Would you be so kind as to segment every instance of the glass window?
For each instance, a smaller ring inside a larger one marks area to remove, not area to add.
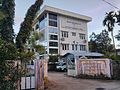
[[[58,54],[58,49],[56,49],[50,48],[49,51],[50,54]]]
[[[80,39],[85,39],[85,34],[78,33],[80,34],[79,35]]]
[[[57,20],[57,15],[55,14],[49,13],[49,19]]]
[[[74,50],[74,44],[72,44],[72,50]]]
[[[62,50],[69,50],[69,44],[62,44]]]
[[[77,45],[75,45],[75,49],[77,50]]]
[[[76,36],[76,33],[74,32],[72,32],[72,36]]]
[[[49,35],[49,39],[52,40],[58,40],[58,35]]]
[[[49,28],[49,33],[59,34],[58,33],[58,29],[54,28]]]
[[[68,32],[66,31],[61,31],[62,35],[62,37],[67,37],[68,39]]]
[[[49,42],[49,46],[52,47],[58,47],[58,42]]]
[[[44,28],[45,28],[47,20],[46,17],[46,13],[41,19],[40,17],[39,24],[40,30]]]
[[[49,20],[49,26],[52,26],[57,27],[57,22],[55,21]]]
[[[55,14],[49,13],[49,26],[52,26],[57,27],[57,15]]]
[[[80,51],[86,51],[86,46],[84,45],[80,45]]]

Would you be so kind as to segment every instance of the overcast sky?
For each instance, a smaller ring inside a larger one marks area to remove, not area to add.
[[[89,36],[92,32],[98,33],[102,31],[101,30],[105,29],[104,28],[102,24],[102,22],[105,16],[105,13],[110,11],[112,10],[116,10],[115,8],[106,3],[101,0],[45,0],[43,6],[45,5],[49,5],[50,6],[55,7],[66,10],[74,12],[80,14],[85,15],[91,17],[92,17],[92,21],[88,23],[88,32]],[[14,24],[15,33],[18,33],[20,25],[20,24],[23,20],[27,11],[27,9],[36,1],[34,0],[15,0],[16,2],[16,8],[15,12],[16,10],[15,19],[15,26]],[[120,8],[120,0],[105,0],[111,3],[119,8]],[[116,29],[115,34],[117,33],[120,27],[116,27],[115,29],[115,31]]]

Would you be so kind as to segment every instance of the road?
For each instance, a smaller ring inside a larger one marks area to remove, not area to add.
[[[120,81],[103,80],[94,80],[82,79],[78,79],[71,77],[66,76],[65,73],[59,72],[49,72],[48,76],[49,80],[53,83],[48,90],[98,90],[95,88],[107,88],[103,90],[120,90]],[[98,89],[101,90],[103,89]]]

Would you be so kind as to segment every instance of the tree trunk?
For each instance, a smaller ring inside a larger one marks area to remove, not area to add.
[[[111,34],[113,42],[113,46],[115,54],[116,56],[117,54],[115,46],[115,39],[114,41],[113,31],[111,31]]]

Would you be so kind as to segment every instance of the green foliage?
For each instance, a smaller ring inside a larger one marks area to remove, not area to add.
[[[28,39],[29,39],[31,31],[32,31],[32,25],[37,13],[40,8],[41,4],[42,6],[43,0],[36,0],[36,1],[28,10],[25,18],[24,19],[24,20],[21,24],[20,30],[17,36],[16,40],[16,44],[18,48],[22,48],[21,47],[23,48],[23,44],[25,44]]]
[[[13,60],[17,58],[17,50],[14,44],[10,43],[7,42],[0,39],[0,60]]]
[[[34,31],[30,37],[29,36],[28,44],[31,44],[31,47],[34,47],[36,45],[36,41],[40,39],[42,37],[42,33],[41,33],[37,31],[35,31],[35,33]]]
[[[113,73],[112,78],[118,80],[120,80],[120,61],[118,61],[114,60],[113,62],[112,60]]]
[[[35,45],[34,47],[37,53],[38,52],[40,54],[44,54],[45,53],[45,49],[44,46],[40,45]]]
[[[14,0],[3,0],[2,3],[1,10],[4,14],[4,18],[3,18],[1,23],[0,26],[0,30],[1,38],[4,40],[8,42],[12,42],[13,44],[14,34],[13,26],[14,22],[14,17],[15,5]]]
[[[34,55],[33,57],[34,53],[33,52],[29,52],[23,51],[22,52],[18,52],[17,57],[18,55],[18,59],[22,61],[24,63],[28,62],[33,59],[34,59]]]
[[[92,52],[97,52],[97,46],[98,46],[96,42],[96,34],[93,32],[90,36],[89,46],[89,50]]]
[[[115,24],[114,11],[110,11],[112,12],[106,13],[105,19],[103,21],[103,25],[106,26],[107,26],[108,30],[108,31],[112,32],[115,25]]]
[[[0,10],[0,19],[1,21],[4,17],[3,11],[2,13]]]
[[[96,75],[92,75],[82,74],[78,75],[77,78],[88,79],[97,79],[106,80],[110,80],[110,78],[105,75],[101,73],[101,74]]]
[[[21,76],[18,74],[21,74],[21,70],[17,68],[18,67],[13,64],[11,64],[11,62],[15,62],[15,61],[17,58],[17,50],[14,44],[13,43],[9,43],[5,41],[3,41],[0,37],[0,90],[15,90],[16,86],[16,84],[19,78],[17,77]]]
[[[97,34],[93,33],[92,34],[90,37],[89,47],[90,51],[95,52],[99,52],[105,54],[109,52],[112,52],[113,50],[113,45],[111,43],[111,38],[110,40],[108,32],[106,30],[102,30],[102,32],[101,33],[96,35]]]
[[[17,66],[15,66],[11,64],[9,63],[11,62],[3,61],[4,62],[0,61],[0,73],[1,71],[0,76],[0,90],[15,90],[17,81],[18,80],[18,76],[17,76],[19,72],[18,73],[18,69]]]
[[[22,75],[24,71],[24,69],[20,66],[13,64],[16,61],[14,60],[18,60],[18,59],[22,61],[22,63],[25,63],[34,58],[34,53],[29,51],[25,50],[24,45],[30,34],[31,29],[32,27],[33,21],[37,12],[40,8],[41,4],[42,4],[43,0],[36,0],[35,4],[31,6],[27,13],[26,17],[21,25],[21,29],[16,40],[17,44],[17,46],[21,46],[23,47],[17,50],[13,42],[14,36],[13,26],[14,22],[14,15],[15,5],[14,0],[3,0],[2,5],[0,8],[0,15],[5,17],[0,17],[0,90],[16,90],[17,83]]]
[[[103,25],[107,27],[107,30],[111,32],[111,34],[113,42],[115,55],[117,55],[115,47],[115,44],[113,32],[115,25],[116,24],[120,25],[120,11],[111,11],[108,13],[106,13],[105,19],[103,21]],[[119,34],[114,37],[117,38],[118,41],[120,39],[120,35]]]

